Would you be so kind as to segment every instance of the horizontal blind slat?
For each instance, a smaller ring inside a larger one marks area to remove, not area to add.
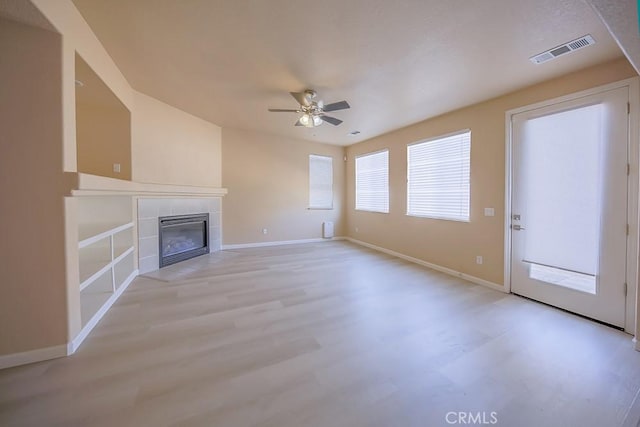
[[[315,155],[309,155],[309,208],[315,208],[328,209],[333,208],[333,176],[332,157]]]
[[[388,184],[388,150],[356,157],[355,161],[356,177],[356,209],[377,212],[388,213],[388,197],[389,193]]]
[[[470,182],[470,131],[411,145],[407,149],[408,172],[407,199],[407,213],[410,215],[459,220],[469,220]]]

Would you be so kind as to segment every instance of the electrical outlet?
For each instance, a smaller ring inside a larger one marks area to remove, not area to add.
[[[483,264],[483,257],[481,256],[476,256],[476,263],[480,265]]]
[[[267,228],[263,228],[262,230],[262,234],[266,235],[268,232]]]
[[[359,232],[359,228],[357,227],[355,227],[355,231],[356,233]]]
[[[121,171],[121,164],[119,163],[114,163],[113,166],[113,172],[118,173],[122,172]]]

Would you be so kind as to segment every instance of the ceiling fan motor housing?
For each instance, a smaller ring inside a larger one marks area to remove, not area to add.
[[[295,126],[315,127],[321,125],[324,121],[336,126],[340,124],[342,120],[325,115],[325,111],[333,111],[342,110],[350,108],[349,104],[345,101],[341,101],[329,104],[325,106],[323,100],[312,101],[317,95],[315,91],[307,88],[304,92],[289,92],[299,103],[299,110],[285,109],[268,109],[272,112],[290,112],[303,113],[302,118],[301,116]]]

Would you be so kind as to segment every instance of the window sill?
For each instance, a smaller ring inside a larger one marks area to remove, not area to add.
[[[381,213],[379,214],[389,214],[389,211],[379,211],[369,210],[359,209],[355,209],[355,211],[360,212]]]
[[[460,219],[443,217],[420,215],[410,214],[408,213],[405,215],[409,217],[420,218],[449,221],[466,223],[470,223],[470,219]]]

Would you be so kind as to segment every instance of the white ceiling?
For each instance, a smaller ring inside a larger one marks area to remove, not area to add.
[[[137,90],[224,127],[256,130],[345,146],[468,105],[623,55],[590,6],[584,0],[296,0],[109,0],[73,0],[76,5],[132,86]],[[267,113],[267,108],[296,108],[296,102],[287,92],[313,88],[326,103],[347,99],[352,109],[331,113],[345,122],[336,128],[328,124],[312,129],[294,127],[296,113]],[[538,66],[531,63],[528,57],[589,33],[595,38],[597,44]],[[362,132],[356,137],[347,135],[352,129]]]

